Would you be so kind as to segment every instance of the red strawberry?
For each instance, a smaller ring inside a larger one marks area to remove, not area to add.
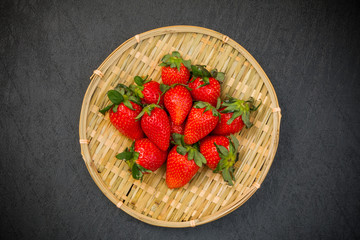
[[[166,176],[166,181],[167,185],[170,189],[175,188],[179,188],[183,186],[189,182],[199,169],[206,161],[204,157],[198,150],[198,146],[196,145],[192,146],[184,144],[183,136],[179,134],[174,134],[173,137],[175,141],[178,146],[174,146],[171,150],[168,155],[167,161]]]
[[[153,104],[158,104],[163,107],[163,97],[161,97],[160,99],[162,93],[160,89],[160,84],[157,82],[153,81],[146,76],[144,79],[139,76],[134,77],[134,81],[137,85],[132,84],[130,87],[131,89],[135,94],[137,96],[141,99],[143,104],[150,104],[155,103]]]
[[[170,129],[171,137],[171,141],[173,141],[172,134],[173,136],[173,133],[181,134],[182,135],[184,134],[185,126],[185,122],[184,122],[180,125],[178,125],[174,124],[170,119]]]
[[[204,66],[199,65],[192,66],[193,77],[188,86],[192,89],[190,93],[195,101],[202,101],[207,102],[216,107],[217,100],[220,96],[220,85],[219,81],[222,82],[224,78],[224,73],[219,72],[215,69],[211,71],[211,73],[206,70]]]
[[[238,132],[242,129],[245,124],[247,128],[252,127],[252,123],[250,121],[250,113],[257,110],[261,103],[255,107],[253,105],[254,100],[251,97],[248,101],[240,100],[230,97],[229,100],[225,100],[222,106],[224,106],[220,110],[221,119],[212,133],[218,135],[226,135],[233,134]]]
[[[227,137],[223,136],[208,136],[200,140],[200,151],[206,159],[207,160],[207,164],[206,165],[213,170],[216,168],[221,158],[220,158],[218,153],[216,149],[215,143],[218,145],[224,146],[227,149],[229,149],[229,140]]]
[[[136,97],[131,95],[131,90],[124,85],[120,84],[114,90],[108,91],[107,95],[112,103],[99,111],[103,114],[110,110],[109,117],[112,124],[123,134],[128,137],[132,139],[140,139],[144,137],[144,134],[142,130],[140,125],[140,121],[135,119],[139,114],[142,110],[142,108],[140,105],[140,100]]]
[[[206,159],[208,167],[214,170],[214,172],[222,172],[222,175],[225,181],[227,181],[229,185],[233,185],[234,175],[234,169],[233,165],[235,164],[238,159],[238,155],[237,151],[239,144],[238,140],[236,139],[234,135],[230,135],[231,141],[227,138],[223,136],[209,136],[201,140],[200,145],[200,151]]]
[[[160,150],[165,151],[169,148],[170,138],[170,123],[169,118],[166,112],[159,106],[155,104],[151,104],[143,108],[142,112],[135,118],[138,119],[141,117],[141,127],[146,135]]]
[[[186,144],[193,144],[209,134],[216,126],[219,120],[220,115],[216,108],[206,102],[196,102],[190,112],[187,120],[185,126],[184,136],[184,140]],[[219,102],[218,106],[221,103]]]
[[[162,151],[153,143],[147,138],[142,138],[144,139],[137,140],[133,143],[129,150],[127,147],[124,152],[121,153],[116,156],[118,159],[125,160],[129,167],[132,173],[132,176],[136,179],[143,179],[143,174],[155,171],[165,162],[166,158],[166,152]]]
[[[168,85],[172,85],[176,83],[185,84],[187,84],[189,80],[190,76],[190,71],[191,65],[190,60],[183,60],[181,57],[180,53],[176,51],[173,51],[171,55],[169,54],[166,55],[161,59],[162,63],[158,66],[162,66],[161,77],[164,84]]]
[[[186,87],[181,85],[172,85],[171,87],[162,84],[161,89],[164,93],[165,91],[164,98],[164,104],[170,115],[171,120],[177,125],[178,125],[182,124],[185,120],[192,106],[192,98],[190,92],[187,88],[187,85]]]

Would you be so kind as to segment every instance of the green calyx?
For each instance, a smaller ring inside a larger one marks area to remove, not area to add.
[[[204,111],[204,113],[211,110],[213,115],[214,116],[219,117],[219,121],[221,116],[218,110],[221,104],[221,100],[219,97],[217,100],[217,106],[215,107],[213,107],[210,103],[206,102],[199,101],[195,103],[193,107],[196,108],[205,108]]]
[[[118,105],[122,103],[127,107],[132,110],[134,110],[131,103],[129,102],[131,101],[139,105],[141,105],[140,99],[136,96],[134,96],[134,95],[130,88],[122,84],[118,84],[115,88],[114,90],[110,90],[106,93],[108,97],[111,102],[111,104],[100,110],[98,111],[103,114],[104,114],[109,110],[112,108],[113,112],[117,112]]]
[[[152,104],[148,105],[142,109],[142,110],[139,114],[135,119],[139,119],[146,113],[150,116],[153,109],[156,108],[162,108],[159,105],[155,104]]]
[[[145,173],[150,173],[153,171],[146,169],[137,163],[136,162],[136,161],[139,157],[140,154],[134,150],[134,144],[135,142],[134,141],[130,148],[126,148],[123,152],[116,155],[116,158],[123,160],[127,163],[132,173],[133,178],[139,180],[139,178],[142,182],[144,172]]]
[[[197,78],[201,78],[203,82],[204,83],[200,85],[196,88],[199,88],[207,85],[210,84],[209,78],[212,77],[219,81],[221,83],[222,83],[225,77],[225,75],[223,72],[219,72],[215,69],[211,70],[210,72],[207,70],[205,65],[191,65],[192,74],[193,78],[191,81],[191,82],[195,80]]]
[[[187,68],[190,70],[191,70],[191,61],[182,59],[180,53],[176,51],[173,51],[171,55],[169,54],[165,55],[161,60],[163,62],[158,65],[161,66],[169,66],[172,68],[177,68],[179,72],[180,71],[181,63]]]
[[[238,154],[237,150],[239,146],[239,142],[238,141],[234,135],[230,135],[229,150],[227,150],[224,146],[218,145],[214,143],[219,154],[220,160],[214,172],[221,172],[224,179],[231,187],[233,185],[233,181],[235,181],[234,172],[234,165],[238,160]]]
[[[141,76],[135,76],[134,81],[136,84],[137,85],[133,84],[130,85],[130,89],[132,90],[135,95],[136,96],[140,98],[144,98],[144,96],[142,92],[144,90],[144,86],[143,85],[151,81],[151,79],[147,76],[144,78],[139,77]]]
[[[160,84],[160,90],[162,93],[161,95],[165,94],[167,91],[173,88],[178,85],[180,85],[184,87],[188,90],[191,91],[192,89],[187,86],[188,85],[176,83],[172,85],[171,86],[163,84]]]
[[[246,100],[241,100],[228,96],[228,99],[223,102],[222,107],[226,108],[220,112],[225,113],[233,113],[232,117],[226,122],[229,126],[237,117],[241,116],[246,128],[249,128],[253,125],[250,121],[250,113],[257,110],[261,104],[261,101],[255,108],[254,104],[254,100],[253,98],[249,98],[249,100],[245,101]]]
[[[176,152],[184,156],[185,155],[188,153],[188,159],[189,161],[194,160],[197,166],[201,167],[204,164],[206,164],[206,160],[204,156],[200,153],[199,148],[199,143],[196,143],[192,145],[189,145],[185,144],[184,139],[184,135],[173,133],[173,142],[176,146],[177,144]]]

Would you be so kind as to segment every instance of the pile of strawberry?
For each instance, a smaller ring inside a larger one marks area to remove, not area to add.
[[[108,111],[111,123],[124,135],[135,140],[131,147],[116,156],[119,159],[126,161],[134,178],[142,180],[144,174],[153,172],[163,165],[166,160],[166,183],[169,188],[180,188],[189,182],[204,163],[215,172],[221,172],[224,179],[229,185],[233,185],[234,175],[234,165],[238,158],[237,151],[239,144],[234,134],[240,131],[244,126],[251,127],[250,118],[250,112],[255,111],[258,107],[254,107],[252,99],[246,101],[228,97],[222,102],[220,98],[221,84],[225,75],[215,69],[209,72],[203,65],[191,65],[190,60],[183,60],[179,53],[175,51],[164,56],[161,61],[161,76],[163,84],[153,81],[147,77],[143,78],[136,76],[134,80],[135,84],[128,86],[119,83],[114,90],[108,91],[107,96],[112,103],[99,111],[104,114]]]

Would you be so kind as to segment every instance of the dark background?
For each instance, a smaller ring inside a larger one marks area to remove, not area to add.
[[[360,239],[360,139],[360,51],[359,8],[351,2],[307,1],[277,1],[271,2],[219,1],[89,1],[1,1],[0,68],[0,221],[1,239],[161,239],[289,239]],[[88,85],[90,75],[113,50],[125,40],[139,33],[158,27],[182,24],[202,26],[224,33],[245,47],[259,62],[271,80],[277,93],[282,114],[279,149],[269,173],[259,191],[242,207],[217,221],[191,229],[170,229],[151,226],[137,220],[118,209],[105,197],[92,180],[81,157],[78,139],[78,124],[82,100]]]

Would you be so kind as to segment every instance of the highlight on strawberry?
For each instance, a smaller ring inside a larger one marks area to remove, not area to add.
[[[186,144],[193,144],[197,142],[201,139],[208,135],[217,125],[220,118],[220,114],[217,109],[218,109],[221,103],[220,97],[217,102],[216,108],[211,105],[210,103],[206,102],[195,102],[195,103],[189,114],[185,125],[184,136],[184,140]]]
[[[210,72],[206,69],[204,65],[191,65],[192,73],[192,78],[190,81],[189,86],[192,90],[191,91],[192,98],[196,101],[202,101],[207,102],[216,107],[217,100],[220,96],[221,89],[220,85],[223,81],[226,75],[222,72],[218,72],[215,68]]]
[[[191,61],[189,60],[184,60],[181,56],[179,52],[175,51],[173,51],[171,55],[169,54],[165,55],[161,60],[162,63],[158,65],[162,67],[161,72],[161,76],[162,80],[165,85],[171,85],[176,83],[187,84],[190,78]]]
[[[190,181],[197,172],[202,165],[206,164],[206,160],[204,156],[199,152],[199,147],[198,143],[193,145],[189,145],[185,144],[184,140],[184,136],[179,134],[174,133],[173,136],[175,146],[171,149],[169,153],[167,158],[166,177],[166,184],[170,189],[183,187],[185,185]]]
[[[169,148],[170,140],[170,121],[168,116],[164,109],[162,109],[159,105],[155,104],[151,104],[143,108],[143,109],[135,119],[141,119],[141,127],[146,135],[160,150],[165,151]]]
[[[155,171],[162,166],[166,159],[166,152],[162,151],[153,143],[147,138],[145,138],[138,140],[134,141],[130,148],[126,148],[123,152],[116,155],[116,158],[123,160],[127,163],[134,179],[141,180],[143,179],[143,175]]]
[[[140,126],[140,122],[135,119],[142,110],[140,99],[134,95],[132,91],[126,86],[122,84],[118,84],[114,90],[110,90],[106,93],[111,102],[108,106],[98,111],[105,115],[106,112],[109,111],[109,115],[110,121],[121,133],[128,137],[132,139],[140,139],[144,137],[144,134]]]
[[[250,121],[250,113],[255,111],[261,106],[261,102],[256,106],[254,106],[254,99],[252,98],[246,101],[245,100],[241,100],[228,96],[228,99],[223,102],[219,111],[220,111],[221,118],[219,122],[212,133],[216,135],[227,135],[236,133],[242,130],[245,125],[247,129],[253,125]]]
[[[137,84],[132,84],[130,85],[130,89],[134,92],[135,96],[139,97],[142,101],[143,104],[150,104],[155,103],[153,104],[158,104],[163,107],[163,97],[160,97],[162,93],[160,89],[160,84],[157,82],[152,80],[147,76],[143,78],[139,76],[135,76],[133,81]]]
[[[234,165],[238,160],[238,154],[237,150],[239,146],[239,142],[234,135],[230,135],[230,140],[224,136],[208,136],[200,141],[200,151],[206,159],[208,167],[214,170],[214,172],[221,172],[224,180],[230,185],[232,186],[235,180],[234,173]]]

